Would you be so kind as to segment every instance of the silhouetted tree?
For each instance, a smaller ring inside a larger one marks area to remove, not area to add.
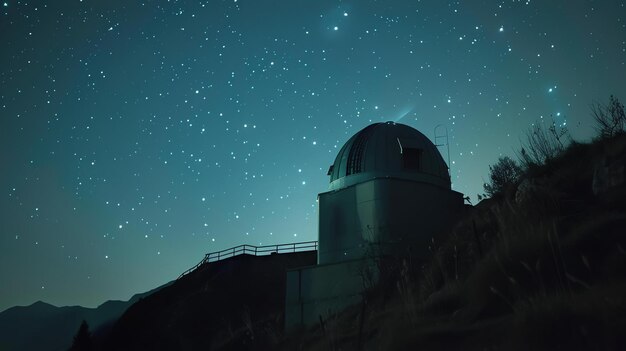
[[[487,195],[490,196],[503,192],[507,187],[517,182],[522,171],[519,165],[514,160],[507,156],[499,158],[496,164],[489,166],[490,173],[489,175],[490,179],[489,183],[484,184],[484,189]]]
[[[591,103],[591,111],[596,123],[596,128],[601,138],[608,138],[624,132],[626,125],[626,116],[623,105],[615,96],[611,95],[609,99],[608,105],[604,105],[598,102]]]
[[[74,336],[73,343],[69,350],[70,351],[89,351],[93,350],[93,345],[90,331],[87,322],[83,320],[76,335]]]

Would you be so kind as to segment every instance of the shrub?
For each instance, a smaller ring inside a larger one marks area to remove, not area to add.
[[[489,167],[490,173],[489,175],[490,179],[489,183],[483,185],[485,191],[488,196],[493,196],[502,192],[511,185],[516,183],[522,171],[519,165],[509,157],[505,156],[506,157],[500,157],[495,165]]]
[[[626,123],[626,116],[623,105],[615,96],[611,95],[607,106],[597,101],[591,104],[591,111],[594,118],[599,135],[600,138],[610,138],[625,131]]]
[[[522,142],[522,147],[518,157],[523,168],[527,170],[537,166],[540,166],[560,155],[571,140],[569,133],[565,125],[558,125],[553,121],[548,128],[542,123],[534,124],[526,133],[526,140]]]

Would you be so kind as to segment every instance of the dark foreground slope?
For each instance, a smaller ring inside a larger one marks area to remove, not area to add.
[[[203,265],[166,288],[139,301],[128,309],[115,325],[103,346],[107,350],[200,350],[223,349],[271,349],[279,342],[282,332],[286,271],[290,268],[316,264],[316,251],[262,256],[241,255],[226,260]]]
[[[531,167],[518,182],[504,192],[473,207],[453,232],[434,240],[430,262],[423,264],[414,257],[380,259],[379,263],[384,279],[364,295],[364,303],[337,315],[325,319],[322,325],[288,336],[281,345],[283,350],[396,350],[413,349],[436,350],[626,350],[626,203],[626,135],[589,144],[572,144],[563,154],[541,166]]]

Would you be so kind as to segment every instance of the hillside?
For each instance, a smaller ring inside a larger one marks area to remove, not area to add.
[[[283,350],[366,350],[417,349],[440,350],[454,349],[473,350],[497,349],[502,350],[620,350],[626,348],[626,260],[626,135],[586,144],[573,143],[557,157],[527,170],[518,181],[503,192],[472,207],[451,234],[434,239],[431,258],[426,264],[412,257],[389,257],[380,259],[378,265],[383,277],[378,285],[365,293],[363,303],[337,315],[325,316],[319,326],[287,336],[282,345]]]
[[[104,345],[105,350],[157,350],[268,349],[279,343],[282,333],[284,301],[287,269],[314,264],[316,260],[316,251],[261,256],[241,255],[221,261],[204,264],[167,287],[139,301],[126,311],[114,326]]]

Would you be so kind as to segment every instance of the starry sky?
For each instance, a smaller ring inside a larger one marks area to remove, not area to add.
[[[437,124],[448,130],[453,188],[475,199],[488,175],[488,167],[501,155],[513,155],[525,131],[534,123],[554,122],[567,127],[576,140],[588,140],[594,133],[588,106],[594,101],[607,101],[611,93],[626,100],[626,7],[624,1],[557,0],[545,1],[443,1],[439,0],[379,1],[276,0],[134,1],[111,0],[0,1],[0,310],[41,300],[54,304],[95,306],[109,299],[123,299],[170,281],[210,252],[246,243],[256,245],[317,240],[316,196],[329,186],[326,171],[346,139],[370,123],[391,120],[411,125],[432,139]]]

